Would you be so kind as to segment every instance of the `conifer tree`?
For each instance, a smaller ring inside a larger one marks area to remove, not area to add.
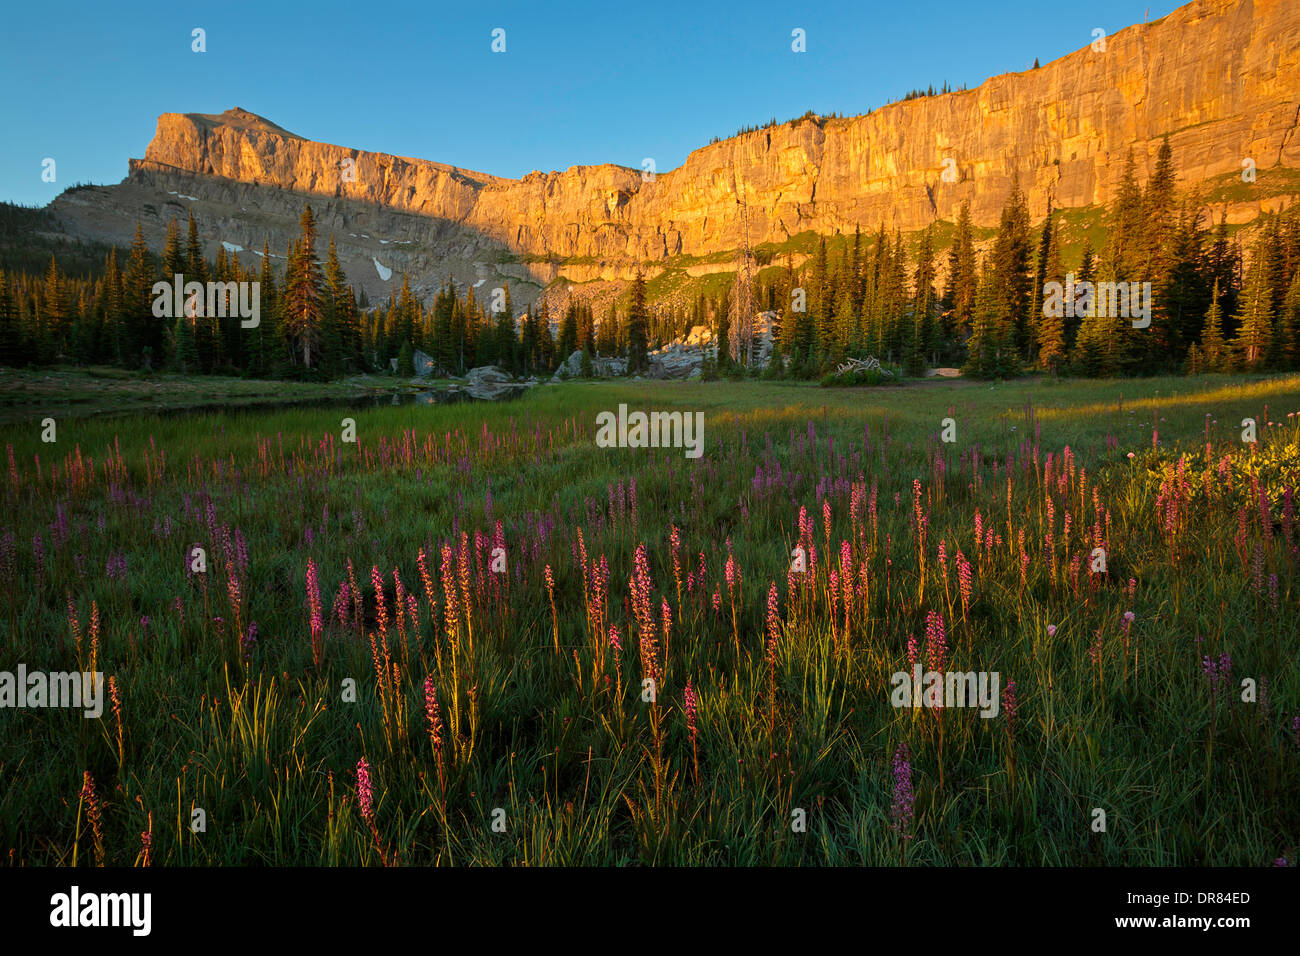
[[[977,284],[970,336],[967,342],[967,360],[963,368],[963,374],[976,378],[994,378],[998,376],[999,364],[999,354],[1003,345],[1003,311],[998,300],[998,282],[990,263],[987,258]]]
[[[182,254],[180,240],[178,223],[174,217],[169,222],[167,227],[162,258],[162,265],[163,281],[173,282],[176,274],[184,274],[186,270],[186,261]]]
[[[943,317],[943,337],[946,341],[958,343],[971,333],[971,329],[977,281],[972,226],[968,202],[963,202],[958,215],[955,233],[948,260],[948,276],[942,301]]]
[[[318,365],[327,374],[336,375],[342,371],[349,358],[350,336],[347,328],[350,291],[347,287],[346,278],[338,258],[334,237],[331,233],[323,272],[321,332]]]
[[[941,347],[941,327],[937,320],[938,302],[935,290],[936,272],[934,258],[932,227],[928,227],[922,232],[919,243],[916,268],[913,278],[913,307],[917,324],[917,344],[924,363],[928,357],[936,355]]]
[[[199,371],[198,354],[194,338],[194,331],[191,318],[183,314],[174,319],[174,362],[177,370],[184,374],[189,374]]]
[[[1004,207],[992,253],[993,272],[1004,314],[1003,320],[1010,335],[1009,344],[1019,356],[1028,357],[1030,346],[1030,318],[1032,274],[1031,244],[1029,230],[1029,213],[1026,199],[1020,187],[1018,173],[1013,179],[1012,190]]]
[[[22,334],[18,324],[18,313],[9,277],[0,269],[0,365],[11,367],[18,367],[25,364],[22,345]]]
[[[189,214],[186,250],[185,282],[195,281],[205,284],[209,279],[207,265],[203,254],[202,245],[198,235],[197,223],[192,210]]]
[[[313,350],[319,350],[324,313],[324,282],[320,266],[315,254],[316,228],[310,205],[306,205],[300,221],[300,236],[293,248],[286,272],[283,323],[286,331],[293,339],[297,352],[301,354],[304,368],[312,369],[314,359]]]
[[[1213,288],[1210,307],[1205,318],[1199,351],[1201,367],[1205,372],[1225,371],[1225,346],[1223,332],[1223,314],[1220,302],[1220,290],[1217,281]]]
[[[578,349],[578,310],[576,305],[571,299],[563,314],[558,342],[558,355],[561,363],[567,361],[570,355]]]
[[[1272,290],[1269,283],[1267,259],[1262,248],[1257,248],[1249,272],[1246,284],[1242,291],[1236,316],[1238,331],[1233,341],[1234,352],[1243,367],[1249,370],[1257,370],[1264,367],[1269,353],[1273,332]]]
[[[1276,350],[1275,365],[1284,370],[1296,370],[1300,365],[1300,268],[1297,268],[1292,278],[1277,321],[1274,338]]]
[[[627,368],[629,376],[648,371],[648,355],[646,299],[646,287],[643,272],[638,268],[631,288],[628,318],[628,359]]]
[[[162,323],[166,319],[154,319],[152,307],[152,289],[154,280],[149,252],[138,221],[137,228],[132,242],[124,284],[123,321],[124,352],[129,364],[138,367],[145,363],[145,356],[158,354],[161,350]]]
[[[399,351],[397,373],[399,377],[410,378],[415,375],[415,371],[413,357],[413,349],[410,341],[404,341]]]
[[[105,317],[100,360],[122,365],[122,354],[123,288],[122,275],[118,267],[116,247],[110,247],[105,264]]]
[[[508,283],[504,289],[504,305],[502,310],[496,313],[495,330],[497,361],[502,367],[512,372],[517,372],[515,357],[517,345],[513,313]]]
[[[618,317],[615,303],[611,301],[607,311],[596,331],[596,350],[599,355],[609,357],[617,355],[619,350],[618,337]]]
[[[42,294],[43,313],[43,340],[42,347],[47,361],[53,361],[63,354],[67,345],[68,309],[55,258],[51,255]]]
[[[1105,261],[1106,272],[1119,281],[1127,281],[1140,267],[1140,259],[1144,250],[1143,228],[1145,205],[1142,192],[1137,182],[1135,160],[1131,148],[1127,155],[1125,166],[1115,203],[1110,214]]]

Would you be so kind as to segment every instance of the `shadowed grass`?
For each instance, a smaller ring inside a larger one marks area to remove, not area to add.
[[[1299,438],[1300,376],[1228,382],[1220,378],[852,390],[779,383],[610,383],[552,386],[505,405],[307,409],[58,421],[58,442],[41,443],[41,410],[0,432],[15,461],[0,479],[1,670],[103,669],[120,691],[97,722],[67,709],[0,709],[0,851],[15,864],[95,862],[78,793],[89,770],[103,804],[107,863],[141,863],[144,831],[154,865],[226,864],[968,864],[1264,864],[1295,853],[1300,817],[1300,748],[1289,723],[1300,707],[1296,668],[1297,538],[1284,513],[1286,462],[1263,468]],[[1017,685],[1017,715],[893,707],[891,675],[909,671],[909,638],[927,661],[927,611],[944,617],[947,669],[994,672]],[[705,451],[596,448],[595,414],[619,406],[705,412]],[[890,760],[901,742],[911,747],[916,816],[896,833]],[[359,811],[355,766],[365,756],[371,770],[374,831]],[[321,664],[314,664],[308,559],[319,578]],[[1232,683],[1212,685],[1201,659],[1231,654]],[[683,710],[687,679],[700,696],[694,743]],[[1260,419],[1258,447],[1240,442],[1242,417]],[[646,595],[634,587],[637,545],[645,544]],[[436,689],[437,734],[426,719],[425,677]],[[1097,534],[1106,546],[1107,572],[1089,573]],[[963,602],[957,564],[971,562],[971,592]],[[794,547],[806,548],[808,573],[791,574]],[[952,417],[958,441],[940,441],[941,419]],[[340,439],[346,417],[356,419],[357,444]],[[189,548],[198,543],[207,567],[194,572]],[[202,808],[208,827],[191,832],[192,811]],[[1255,680],[1255,700],[1243,701],[1242,678]],[[507,570],[491,571],[498,540]],[[1258,508],[1257,472],[1270,501]]]

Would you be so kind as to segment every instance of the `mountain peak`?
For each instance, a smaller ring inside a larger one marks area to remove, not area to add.
[[[218,114],[189,113],[184,115],[207,126],[223,126],[248,131],[258,131],[298,138],[302,138],[259,115],[237,106]]]

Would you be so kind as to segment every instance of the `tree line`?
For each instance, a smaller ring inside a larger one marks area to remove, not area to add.
[[[939,249],[933,225],[910,240],[881,226],[871,238],[857,231],[833,257],[824,236],[807,262],[762,267],[753,278],[752,300],[768,313],[775,347],[767,376],[822,377],[847,358],[873,356],[919,375],[932,366],[959,366],[975,378],[1007,377],[1030,369],[1085,376],[1300,368],[1300,215],[1294,205],[1283,214],[1263,213],[1248,251],[1229,231],[1225,218],[1209,223],[1197,197],[1178,189],[1169,141],[1164,141],[1146,186],[1138,186],[1134,157],[1128,157],[1116,200],[1106,214],[1101,249],[1086,241],[1067,266],[1059,213],[1051,210],[1037,229],[1032,228],[1026,197],[1015,180],[985,252],[979,255],[969,207],[962,205],[947,250]],[[482,298],[448,278],[426,305],[403,275],[400,287],[375,307],[347,281],[331,236],[322,262],[314,215],[306,205],[296,238],[279,257],[264,243],[259,263],[247,265],[223,247],[211,263],[204,258],[196,220],[169,223],[161,256],[149,251],[138,226],[129,250],[109,249],[98,274],[66,274],[53,254],[43,275],[19,268],[0,275],[0,364],[19,366],[65,361],[200,373],[292,378],[325,377],[388,369],[413,375],[415,351],[425,352],[441,374],[459,375],[476,366],[497,365],[519,375],[550,375],[578,351],[584,375],[597,357],[623,357],[630,375],[647,370],[649,351],[700,326],[711,329],[720,346],[714,369],[744,375],[727,358],[734,288],[694,296],[687,304],[650,303],[646,279],[640,271],[624,293],[601,308],[573,297],[554,318],[543,298],[516,315],[508,284]],[[178,274],[201,283],[259,282],[261,309],[257,327],[242,327],[238,315],[156,315],[154,285]],[[1090,284],[1149,284],[1149,321],[1138,324],[1106,307],[1054,309],[1050,290]]]

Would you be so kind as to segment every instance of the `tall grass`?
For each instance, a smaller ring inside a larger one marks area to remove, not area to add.
[[[0,670],[103,669],[115,693],[98,722],[66,710],[0,710],[0,852],[9,864],[949,864],[1261,864],[1294,856],[1300,822],[1300,678],[1296,668],[1300,377],[1238,381],[1210,379],[919,387],[869,392],[759,383],[630,383],[551,387],[506,405],[287,411],[59,422],[58,443],[41,444],[39,417],[0,434],[10,458],[0,464]],[[595,447],[595,414],[618,406],[706,411],[705,455]],[[1001,712],[891,706],[891,675],[913,665],[1001,674]],[[1241,442],[1242,418],[1259,421],[1259,443]],[[356,418],[357,444],[341,442],[341,418]],[[941,420],[956,420],[957,442],[940,442]]]

